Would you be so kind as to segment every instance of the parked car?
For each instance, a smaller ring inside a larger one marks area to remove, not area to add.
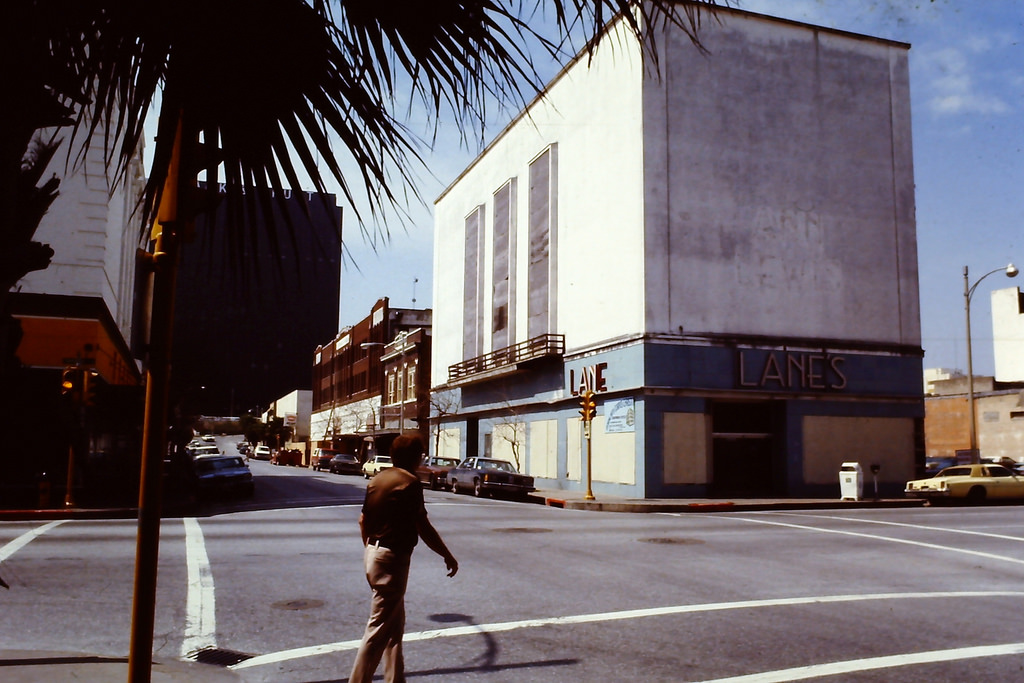
[[[310,465],[315,471],[323,471],[328,469],[331,459],[337,455],[337,451],[318,448],[314,450],[311,460]]]
[[[453,492],[458,493],[461,488],[470,488],[477,497],[499,492],[513,495],[522,496],[535,490],[533,477],[519,473],[510,462],[498,459],[471,457],[448,472],[448,482]]]
[[[925,473],[933,476],[944,469],[957,465],[957,459],[954,457],[927,457],[925,463]]]
[[[328,468],[329,472],[337,474],[362,474],[362,467],[357,455],[351,454],[337,453],[330,461]]]
[[[393,466],[391,456],[379,455],[374,456],[363,465],[362,470],[364,477],[368,479],[376,475],[379,471]]]
[[[416,474],[420,481],[434,490],[445,489],[448,487],[447,478],[449,470],[459,465],[458,459],[452,458],[433,456],[435,457],[425,456],[420,465],[417,467]]]
[[[235,455],[204,456],[192,462],[197,496],[203,498],[207,498],[225,495],[239,495],[250,498],[254,493],[254,482],[251,472],[241,456]]]
[[[254,450],[251,457],[257,460],[271,460],[271,451],[269,447],[264,445],[257,445]]]
[[[271,457],[271,464],[278,465],[284,465],[301,466],[302,462],[302,451],[295,449],[284,449],[282,448],[273,453]]]
[[[221,455],[220,449],[216,446],[207,444],[205,445],[188,446],[186,449],[190,457],[197,458],[202,456]]]
[[[1005,499],[1024,498],[1024,478],[1003,466],[992,464],[970,464],[947,467],[932,478],[908,481],[904,492],[907,496],[936,501],[940,500],[959,499],[975,502],[979,502],[989,499]]]

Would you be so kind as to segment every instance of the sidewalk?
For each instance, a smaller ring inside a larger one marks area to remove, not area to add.
[[[655,513],[659,512],[690,513],[733,511],[838,509],[923,507],[926,501],[919,499],[864,499],[858,500],[775,498],[771,499],[728,498],[674,499],[646,499],[622,498],[595,494],[595,500],[584,500],[584,492],[555,490],[538,490],[528,496],[529,502],[567,509],[633,513]]]
[[[84,683],[108,683],[112,681],[125,681],[128,677],[128,657],[114,657],[73,653],[47,652],[0,651],[0,678],[6,683],[36,683],[40,681],[74,681]],[[153,662],[150,681],[157,683],[200,681],[207,683],[237,683],[242,680],[238,674],[217,666],[177,660]]]

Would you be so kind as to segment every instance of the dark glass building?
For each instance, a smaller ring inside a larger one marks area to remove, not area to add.
[[[320,342],[337,334],[341,268],[341,209],[336,206],[336,195],[290,192],[277,201],[272,222],[258,210],[244,217],[244,243],[229,239],[226,210],[223,203],[211,218],[198,221],[194,239],[183,246],[177,286],[172,364],[172,401],[185,414],[226,416],[258,411],[276,398],[297,389],[310,389],[312,380],[309,361]]]

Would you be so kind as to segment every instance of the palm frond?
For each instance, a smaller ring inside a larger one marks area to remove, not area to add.
[[[206,169],[211,193],[223,176],[232,215],[242,215],[248,199],[266,205],[286,183],[297,190],[306,179],[317,192],[326,192],[325,176],[333,178],[362,228],[395,206],[415,184],[423,144],[402,122],[402,113],[395,110],[400,88],[407,88],[434,125],[450,113],[463,131],[482,137],[490,105],[520,107],[543,86],[532,55],[537,48],[548,58],[564,50],[561,36],[547,36],[529,23],[541,10],[551,10],[560,34],[580,30],[592,40],[614,19],[621,16],[638,36],[659,19],[676,22],[698,43],[700,10],[720,4],[714,0],[678,3],[671,0],[511,0],[391,0],[182,0],[140,3],[135,0],[80,0],[77,11],[90,22],[82,31],[85,50],[75,49],[76,72],[86,78],[92,105],[83,109],[77,126],[92,134],[100,125],[107,134],[108,162],[122,175],[136,154],[157,90],[162,88],[158,132],[142,215],[150,217],[159,200],[178,114],[183,112],[191,134],[221,148],[220,158]]]

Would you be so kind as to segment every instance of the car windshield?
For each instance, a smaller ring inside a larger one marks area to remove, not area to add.
[[[453,467],[457,466],[460,462],[456,459],[448,458],[434,458],[431,463],[438,466],[447,467]]]
[[[353,455],[340,454],[333,457],[333,459],[339,461],[352,462],[356,460],[356,457]]]
[[[392,460],[390,456],[377,456],[377,461],[379,462],[390,463]]]
[[[478,464],[482,469],[491,469],[511,472],[515,471],[509,462],[498,460],[480,460]]]

